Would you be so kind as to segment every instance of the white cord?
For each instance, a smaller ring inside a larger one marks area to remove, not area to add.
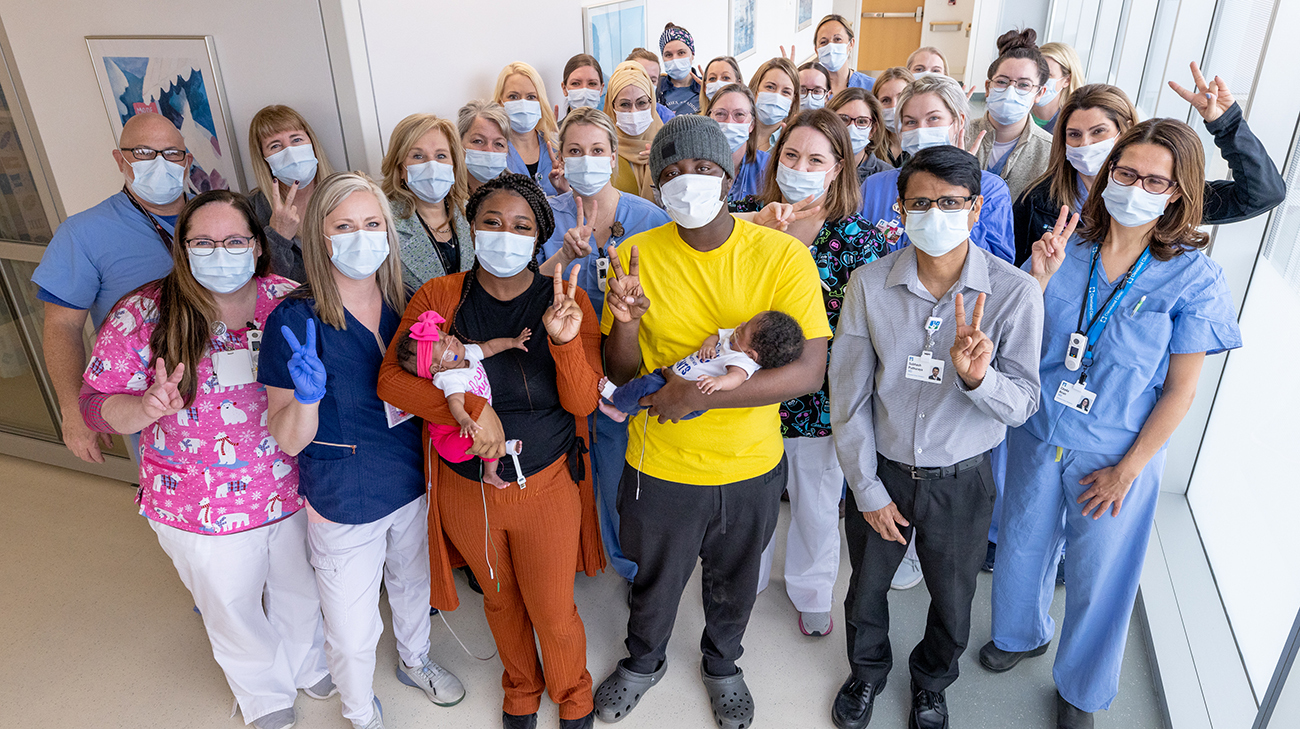
[[[641,476],[646,446],[646,434],[648,430],[649,417],[648,410],[641,411],[645,416],[642,439],[641,452],[637,470],[637,486],[634,500],[639,500]]]
[[[439,610],[438,613],[440,618],[467,655],[480,661],[486,661],[496,657],[497,651],[495,650],[489,655],[485,657],[477,655],[468,649],[464,642],[458,636],[446,620],[444,611]]]
[[[488,547],[491,543],[492,550],[497,556],[499,561],[499,553],[490,535],[490,526],[488,520],[488,513],[486,501],[485,487],[483,482],[482,475],[484,466],[481,464],[480,473],[480,485],[483,502],[485,523],[485,560],[489,568],[489,579],[496,580],[493,566],[494,562],[488,552]]]

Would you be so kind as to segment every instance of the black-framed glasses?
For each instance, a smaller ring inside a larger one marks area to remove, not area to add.
[[[967,204],[975,199],[977,195],[967,196],[945,196],[934,200],[922,197],[903,199],[903,206],[907,213],[924,213],[935,207],[944,212],[952,212],[966,208]]]
[[[157,150],[144,146],[139,146],[132,148],[118,148],[123,152],[130,152],[136,161],[151,161],[161,154],[166,161],[177,163],[183,162],[188,153],[186,149],[180,149],[170,148],[163,150]]]
[[[842,114],[838,114],[840,120],[848,126],[854,126],[860,129],[870,129],[872,126],[872,117],[868,116],[852,117]]]
[[[806,89],[801,92],[801,98],[810,98],[816,100],[821,100],[825,98],[829,95],[829,91],[818,89]]]
[[[1151,194],[1165,194],[1176,185],[1174,181],[1161,176],[1143,175],[1128,167],[1112,165],[1111,180],[1117,184],[1127,187],[1141,182],[1142,189]]]
[[[1017,92],[1024,94],[1039,88],[1040,85],[1026,79],[1013,80],[1005,76],[999,76],[992,79],[991,84],[994,89],[1003,90],[1014,87]]]
[[[184,240],[188,250],[199,256],[205,256],[209,255],[218,248],[223,248],[232,254],[243,254],[252,248],[256,242],[256,238],[245,236],[232,236],[219,240],[207,238],[191,238]]]

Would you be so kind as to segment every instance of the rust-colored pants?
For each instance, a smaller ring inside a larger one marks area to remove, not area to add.
[[[440,460],[438,502],[444,531],[484,587],[484,610],[503,665],[504,712],[523,716],[538,711],[542,691],[547,689],[562,719],[580,719],[593,711],[592,680],[586,668],[585,630],[573,599],[573,587],[578,560],[581,506],[578,491],[563,457],[544,470],[528,477],[526,489],[512,483],[505,490],[463,479]],[[490,538],[485,544],[484,499]],[[540,643],[540,661],[535,646]]]

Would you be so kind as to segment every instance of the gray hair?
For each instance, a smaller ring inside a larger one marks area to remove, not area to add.
[[[458,133],[463,140],[477,118],[483,118],[496,124],[504,137],[509,138],[509,119],[503,107],[495,101],[475,99],[468,102],[458,111],[457,126]]]
[[[956,80],[946,76],[928,76],[914,80],[900,92],[896,104],[896,124],[901,130],[901,116],[904,106],[914,97],[926,94],[933,94],[941,100],[961,126],[963,136],[970,120],[970,105],[962,86]],[[963,144],[960,136],[956,143]]]

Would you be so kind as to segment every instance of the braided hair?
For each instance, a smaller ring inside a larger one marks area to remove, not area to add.
[[[555,230],[554,215],[544,192],[532,178],[523,174],[504,172],[498,176],[484,183],[470,195],[465,207],[467,219],[472,229],[479,209],[486,199],[495,193],[504,191],[518,195],[528,204],[534,215],[538,227],[533,253],[526,268],[540,276],[538,256],[545,242],[550,239]],[[459,301],[456,309],[457,313],[452,322],[450,332],[466,343],[478,343],[474,338],[467,336],[460,322],[463,306],[474,286],[480,265],[477,258],[465,276]]]

